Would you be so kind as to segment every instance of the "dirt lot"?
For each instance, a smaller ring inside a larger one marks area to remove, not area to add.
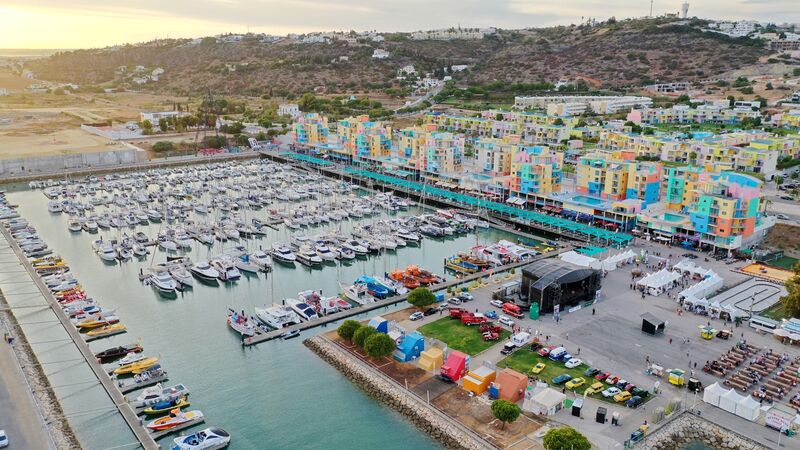
[[[778,223],[777,222],[769,231],[763,243],[763,246],[789,250],[800,250],[800,227],[793,225]]]
[[[433,400],[434,404],[469,427],[498,445],[501,448],[527,449],[532,448],[537,449],[542,447],[534,438],[533,434],[542,427],[543,423],[537,419],[522,415],[514,422],[501,429],[501,424],[492,414],[489,400],[481,398],[470,397],[468,392],[462,389],[452,389]]]

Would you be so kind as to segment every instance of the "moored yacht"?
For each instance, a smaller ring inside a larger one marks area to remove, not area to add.
[[[307,304],[299,300],[295,299],[285,299],[284,302],[301,318],[308,321],[313,320],[318,318],[319,316],[314,308]]]
[[[271,254],[272,258],[279,262],[286,264],[294,264],[297,258],[290,248],[283,244],[277,242],[272,245]]]
[[[211,267],[207,261],[200,261],[191,267],[190,271],[192,275],[196,277],[202,281],[210,283],[216,283],[219,278],[220,274],[215,268]]]
[[[290,325],[299,324],[301,320],[297,313],[289,307],[274,304],[270,307],[262,308],[256,307],[255,312],[257,317],[266,324],[273,328],[279,329],[290,326]]]

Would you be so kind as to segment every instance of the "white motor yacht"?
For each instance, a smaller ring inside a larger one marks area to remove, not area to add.
[[[98,255],[103,261],[110,262],[116,262],[117,253],[114,247],[110,241],[105,241],[101,240],[95,242],[95,250]]]
[[[212,267],[210,265],[207,261],[200,261],[191,267],[190,272],[196,277],[202,281],[213,283],[216,283],[220,276],[219,271]]]
[[[56,200],[52,200],[48,202],[48,211],[51,213],[59,213],[63,212],[63,207],[62,203]]]
[[[242,315],[230,309],[229,308],[227,320],[228,325],[235,331],[245,337],[255,336],[257,328],[257,324],[250,318]]]
[[[276,261],[281,262],[287,264],[294,264],[297,258],[290,248],[283,244],[277,242],[272,245],[271,255]]]
[[[267,325],[275,329],[280,329],[294,324],[298,324],[302,321],[296,312],[295,312],[289,307],[274,304],[270,307],[262,308],[255,307],[256,316]]]
[[[299,300],[295,299],[285,299],[284,302],[302,319],[308,321],[313,320],[318,318],[319,316],[315,310],[309,305]]]
[[[228,282],[238,281],[241,277],[241,272],[235,266],[232,261],[226,258],[218,258],[210,261],[210,265],[214,268],[219,272],[219,279],[223,281]]]
[[[317,255],[324,261],[334,261],[336,258],[336,256],[327,245],[322,242],[316,242],[314,249]]]
[[[259,267],[263,271],[268,272],[271,270],[272,264],[271,260],[268,254],[262,250],[257,250],[249,255],[250,262],[254,264]]]
[[[236,268],[243,272],[252,273],[257,274],[262,269],[251,260],[249,254],[244,254],[234,258],[234,264]]]
[[[166,272],[159,272],[150,276],[148,279],[149,284],[160,293],[166,295],[176,295],[178,287],[178,283]]]
[[[347,240],[342,244],[343,248],[348,249],[352,251],[357,255],[366,255],[368,252],[368,248],[362,245],[359,241],[355,240]]]
[[[363,283],[358,283],[348,286],[341,283],[339,284],[345,296],[349,299],[361,305],[363,305],[376,302],[376,299],[369,294],[367,285]]]
[[[305,265],[309,267],[316,267],[321,265],[323,261],[321,257],[309,246],[303,246],[297,251],[296,255],[297,259],[300,263]]]
[[[159,242],[159,248],[167,252],[177,252],[177,245],[174,241],[165,239]]]
[[[81,232],[82,230],[82,223],[80,219],[74,218],[69,221],[68,228],[70,232]]]
[[[172,265],[168,270],[170,275],[177,281],[182,285],[189,287],[193,286],[193,281],[192,274],[182,265]]]

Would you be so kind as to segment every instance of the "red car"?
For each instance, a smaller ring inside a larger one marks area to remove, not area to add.
[[[549,347],[545,347],[541,348],[537,353],[539,353],[537,354],[543,357],[547,357],[549,355],[550,351],[558,347],[554,346],[547,346]]]
[[[631,392],[632,392],[633,389],[637,387],[634,384],[630,383],[629,383],[625,386],[624,391]]]
[[[610,373],[608,372],[601,372],[595,376],[595,379],[599,381],[603,381],[607,379],[610,375]]]
[[[604,381],[608,384],[614,386],[612,385],[616,385],[619,382],[620,378],[619,376],[611,375],[609,375]]]

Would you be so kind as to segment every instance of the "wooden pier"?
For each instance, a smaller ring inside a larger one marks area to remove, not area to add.
[[[52,293],[45,284],[17,243],[4,226],[0,226],[0,231],[3,235],[45,300],[48,304],[69,336],[100,383],[141,446],[147,450],[155,450],[160,447],[142,425],[134,411],[96,358],[86,342],[89,338],[85,340],[72,323]]]
[[[257,331],[257,335],[245,338],[241,341],[244,346],[249,346],[279,338],[287,332],[294,330],[301,332],[321,326],[326,326],[341,320],[368,313],[375,310],[397,304],[406,300],[408,294],[395,296],[366,305],[354,307],[348,310],[321,317],[317,319],[281,329],[267,332]],[[490,272],[480,272],[434,285],[430,287],[431,291],[436,292],[442,291],[452,287],[463,285],[487,277],[491,273],[495,275],[530,264],[535,261],[552,257],[558,254],[571,250],[571,246],[538,255],[530,259],[497,267]]]

